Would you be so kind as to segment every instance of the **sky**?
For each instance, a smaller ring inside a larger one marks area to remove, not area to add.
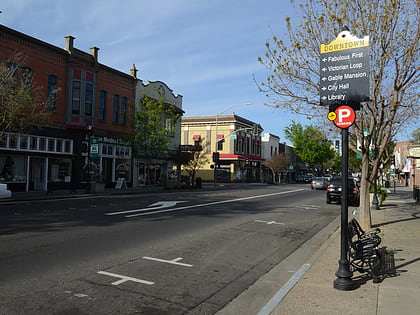
[[[263,93],[258,91],[257,82],[262,83],[269,73],[257,58],[265,55],[265,43],[272,38],[272,29],[277,36],[285,33],[285,16],[293,17],[297,15],[289,0],[148,0],[83,0],[3,0],[0,4],[0,23],[8,27],[53,45],[64,48],[64,36],[71,35],[75,37],[74,47],[88,53],[91,46],[99,47],[99,62],[127,74],[134,63],[138,70],[137,77],[145,82],[152,81],[162,81],[176,94],[183,95],[184,116],[235,114],[260,124],[266,132],[279,136],[281,142],[291,143],[284,137],[284,130],[293,120],[307,126],[312,122],[294,114],[263,105],[269,101]]]

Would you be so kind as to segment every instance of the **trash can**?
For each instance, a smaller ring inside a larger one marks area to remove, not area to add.
[[[385,181],[385,188],[390,188],[390,181]]]

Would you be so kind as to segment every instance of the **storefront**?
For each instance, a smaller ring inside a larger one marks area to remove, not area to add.
[[[86,140],[82,150],[82,155],[84,159],[84,167],[83,167],[85,175],[83,181],[100,182],[105,183],[106,187],[110,188],[114,187],[119,178],[123,178],[128,186],[131,186],[132,171],[131,162],[131,149],[127,141],[117,138],[96,136],[94,140],[98,142],[98,155],[88,154],[89,146]]]
[[[0,182],[8,184],[9,189],[13,191],[47,190],[49,183],[64,186],[70,186],[72,169],[73,149],[73,141],[68,139],[31,135],[5,133],[5,136],[0,143]]]

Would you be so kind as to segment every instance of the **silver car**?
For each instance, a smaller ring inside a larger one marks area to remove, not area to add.
[[[311,182],[311,189],[314,190],[314,189],[317,190],[319,189],[326,190],[328,186],[329,182],[327,178],[323,177],[314,177]]]

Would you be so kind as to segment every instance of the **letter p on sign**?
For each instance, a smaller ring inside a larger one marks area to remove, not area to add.
[[[355,112],[352,107],[348,106],[340,106],[335,110],[336,116],[336,117],[333,122],[337,127],[342,128],[347,128],[351,126],[354,122],[356,117]]]

